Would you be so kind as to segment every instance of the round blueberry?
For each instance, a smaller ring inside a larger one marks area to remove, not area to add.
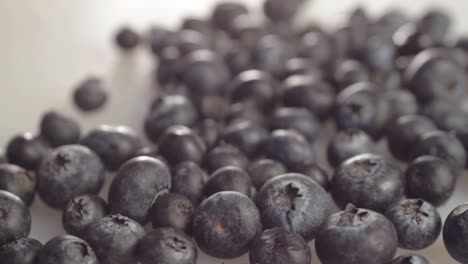
[[[283,107],[277,109],[270,118],[269,122],[271,130],[288,129],[294,130],[300,133],[306,137],[311,142],[315,141],[318,135],[320,129],[320,125],[316,117],[306,108],[301,108]]]
[[[31,205],[33,201],[35,196],[36,182],[37,182],[35,173],[31,171],[28,171],[18,166],[11,164],[0,164],[0,190],[4,190],[14,194],[20,197],[27,206]]]
[[[360,154],[371,153],[377,153],[377,148],[376,144],[371,137],[367,135],[364,131],[354,128],[350,128],[342,131],[338,131],[331,140],[328,146],[327,155],[329,163],[332,167],[337,168],[343,162],[348,159]]]
[[[420,255],[414,254],[408,254],[397,257],[396,259],[395,259],[389,264],[430,264],[430,262],[424,257]]]
[[[245,155],[237,148],[229,144],[222,143],[212,149],[205,155],[204,160],[204,167],[207,171],[211,173],[223,167],[230,166],[234,166],[245,170],[247,168],[249,161]]]
[[[159,53],[158,57],[159,63],[155,75],[156,79],[159,83],[161,85],[161,89],[168,87],[164,86],[172,87],[171,84],[177,83],[180,79],[181,70],[182,66],[181,59],[181,55],[179,49],[175,46],[169,46],[162,49]]]
[[[174,126],[167,129],[166,131],[161,137],[159,141],[159,150],[162,155],[167,159],[169,163],[174,165],[184,161],[192,161],[200,164],[202,161],[206,151],[206,146],[201,138],[193,131],[189,128],[184,126]]]
[[[80,128],[77,122],[74,120],[57,112],[51,111],[45,114],[42,118],[40,126],[41,134],[42,137],[50,146],[55,147],[71,144],[75,144],[79,142],[81,132]]]
[[[149,216],[148,217],[152,224],[153,228],[167,227],[171,227],[185,232],[190,233],[191,222],[193,213],[195,209],[193,204],[189,199],[182,195],[177,193],[168,193],[170,194],[163,195],[157,198],[155,202],[149,212]]]
[[[450,16],[442,11],[437,9],[431,9],[427,11],[419,21],[418,26],[418,31],[423,33],[428,36],[435,45],[445,44],[447,36],[449,34],[450,28],[452,22]]]
[[[36,170],[46,155],[48,154],[49,150],[45,143],[39,138],[35,137],[30,133],[25,133],[25,134],[14,136],[8,143],[6,153],[7,158],[10,163],[15,164],[24,168],[28,170]]]
[[[225,30],[230,29],[234,20],[240,15],[247,14],[248,12],[247,8],[243,5],[239,3],[229,2],[223,2],[215,6],[213,11],[211,19],[214,25],[219,28]]]
[[[125,50],[129,50],[133,49],[138,45],[140,41],[140,37],[139,36],[135,31],[128,27],[123,27],[116,33],[115,40],[116,44],[122,49]]]
[[[34,239],[30,238],[19,238],[9,243],[5,244],[0,247],[0,259],[6,263],[11,264],[35,264],[38,252],[42,248],[42,244],[38,241]]]
[[[279,162],[273,160],[267,159],[261,159],[256,161],[249,166],[248,172],[251,178],[253,186],[258,190],[269,180],[275,177],[286,173],[287,171],[285,167]]]
[[[36,264],[47,264],[51,263],[72,264],[99,264],[98,259],[94,251],[87,242],[79,238],[73,236],[67,235],[62,235],[64,236],[59,236],[52,239],[43,246],[39,251],[37,257]]]
[[[205,183],[205,180],[207,177],[206,173],[195,163],[190,161],[186,161],[178,164],[172,168],[172,185],[171,192],[173,192],[181,194],[188,198],[194,205],[198,205],[201,201],[203,197],[203,191]]]
[[[419,105],[414,95],[409,91],[405,89],[394,89],[384,94],[383,99],[387,101],[389,105],[389,123],[397,119],[402,116],[408,115],[415,114],[419,111]]]
[[[446,220],[443,227],[443,238],[445,247],[452,258],[461,263],[465,263],[468,262],[468,249],[467,251],[468,243],[468,231],[465,227],[468,220],[468,204],[465,203],[456,207],[449,215]]]
[[[252,50],[252,63],[254,67],[264,71],[272,74],[276,76],[281,74],[282,70],[282,66],[291,56],[289,48],[286,42],[282,40],[279,36],[271,34],[263,36],[258,42],[256,46]]]
[[[374,35],[369,38],[367,42],[364,53],[364,60],[371,71],[377,73],[385,73],[389,72],[393,69],[394,65],[394,59],[396,55],[396,48],[392,40],[386,37],[378,35]]]
[[[344,60],[337,66],[333,76],[335,82],[339,91],[343,90],[349,86],[358,83],[362,82],[366,82],[370,80],[370,75],[366,67],[358,61],[352,60]]]
[[[322,66],[327,66],[331,60],[332,56],[332,50],[331,41],[329,37],[325,33],[321,32],[311,31],[313,32],[308,32],[302,35],[298,45],[298,56],[304,58],[308,59],[313,62],[317,65]]]
[[[294,0],[285,2],[281,0],[268,0],[264,2],[263,10],[266,16],[274,21],[280,21],[285,20],[287,21],[292,20],[299,11],[301,7],[304,2],[303,0]]]
[[[251,190],[252,186],[251,179],[247,173],[242,169],[237,167],[231,166],[226,166],[228,167],[223,167],[215,171],[209,178],[204,188],[204,194],[208,197],[215,193],[225,191],[235,191],[243,194],[250,197],[251,195]]]
[[[73,96],[74,102],[79,109],[83,111],[91,111],[96,110],[102,107],[108,100],[108,96],[107,92],[103,87],[102,81],[95,77],[90,77],[83,81],[75,88]]]
[[[234,122],[226,127],[221,138],[224,141],[237,147],[247,155],[250,157],[253,157],[257,155],[258,148],[261,143],[268,137],[268,133],[265,128],[251,121],[237,121],[239,122]]]
[[[157,56],[161,56],[163,50],[168,47],[177,45],[177,36],[176,32],[170,30],[159,26],[152,26],[149,31],[147,37],[146,36],[149,48],[150,47],[152,53]]]
[[[28,236],[31,228],[31,216],[29,210],[25,205],[21,199],[17,196],[11,193],[4,191],[0,191],[0,245],[5,244],[19,238]]]

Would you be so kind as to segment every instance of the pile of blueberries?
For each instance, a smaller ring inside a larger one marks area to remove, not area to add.
[[[43,116],[38,135],[28,133],[15,136],[8,144],[0,166],[0,262],[10,264],[196,264],[198,248],[215,258],[230,259],[249,253],[250,264],[310,264],[312,256],[308,242],[315,240],[315,251],[323,264],[429,264],[425,257],[415,254],[395,257],[398,248],[420,250],[431,246],[442,233],[447,252],[459,263],[468,263],[468,203],[454,209],[444,223],[436,208],[449,200],[467,165],[468,133],[468,101],[464,99],[468,62],[468,39],[449,39],[450,17],[441,11],[431,9],[418,19],[412,19],[397,11],[387,12],[378,19],[372,18],[360,7],[351,12],[346,24],[330,32],[317,24],[297,26],[297,14],[306,0],[268,0],[263,4],[265,19],[234,2],[218,3],[209,19],[186,18],[178,31],[155,26],[145,37],[126,27],[117,33],[115,40],[124,53],[131,53],[138,45],[145,44],[154,56],[159,93],[150,108],[143,125],[151,147],[129,127],[102,125],[82,135],[78,122],[60,113],[50,112]],[[48,205],[63,212],[63,227],[69,235],[55,237],[44,245],[29,236],[31,224],[30,206],[36,194]],[[75,103],[83,111],[99,110],[109,99],[103,81],[90,77],[78,85],[74,94]],[[97,195],[103,186],[106,171],[115,172],[106,201]],[[325,141],[328,145],[322,150],[316,146]]]

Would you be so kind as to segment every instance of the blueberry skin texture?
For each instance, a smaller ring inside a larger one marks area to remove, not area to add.
[[[261,152],[264,156],[270,159],[276,160],[280,162],[288,168],[291,168],[298,165],[310,163],[315,161],[314,153],[313,153],[312,149],[306,139],[300,134],[295,131],[289,130],[277,130],[273,131],[269,138],[262,143]]]
[[[439,206],[445,203],[451,197],[454,192],[457,180],[457,176],[453,172],[449,164],[445,160],[432,156],[421,156],[409,164],[406,171],[406,188],[407,196],[411,198],[422,198],[435,206]]]
[[[77,145],[67,145],[58,148],[51,153],[43,162],[39,168],[37,178],[38,182],[37,187],[38,193],[41,198],[48,206],[58,209],[63,209],[67,202],[71,199],[77,196],[87,194],[97,194],[101,189],[104,183],[105,171],[103,164],[97,155],[85,146]]]
[[[377,148],[376,144],[372,138],[368,134],[363,131],[359,129],[353,128],[343,130],[337,132],[330,142],[327,149],[327,155],[328,161],[331,166],[335,168],[339,167],[340,164],[346,160],[360,154],[371,153],[377,153]]]
[[[41,137],[52,147],[58,147],[64,145],[74,144],[78,143],[81,134],[81,130],[78,123],[74,120],[55,111],[50,111],[45,114],[42,118],[40,125]]]
[[[200,249],[210,256],[223,259],[230,259],[238,257],[246,253],[252,240],[261,233],[262,229],[260,218],[260,214],[254,203],[246,196],[237,192],[219,192],[209,197],[199,206],[195,212],[193,220],[193,235]]]
[[[106,90],[104,90],[102,82],[100,79],[94,77],[90,77],[80,83],[75,89],[73,95],[73,99],[76,106],[81,110],[87,112],[93,111],[97,110],[105,105],[108,100],[109,95]]]
[[[199,164],[201,163],[206,152],[207,148],[203,141],[194,131],[187,127],[183,126],[174,126],[169,128],[168,128],[166,132],[162,135],[159,141],[159,149],[161,154],[166,158],[169,163],[173,165],[186,161],[191,161],[195,162]]]
[[[204,190],[205,195],[208,197],[215,193],[225,191],[233,191],[241,193],[251,198],[251,190],[252,186],[251,179],[245,171],[240,168],[232,166],[228,166],[219,169],[214,172],[210,177],[206,183]]]
[[[108,197],[108,201],[111,212],[127,216],[143,224],[146,220],[148,212],[158,195],[168,191],[171,187],[171,177],[170,172],[166,165],[157,159],[146,157],[137,157],[126,162],[118,171],[110,187]]]
[[[4,263],[13,264],[35,264],[36,257],[39,251],[43,245],[38,241],[34,239],[30,238],[19,238],[15,240],[0,247],[0,258]]]
[[[98,259],[95,252],[87,242],[79,238],[73,236],[67,235],[62,235],[64,236],[59,236],[52,239],[43,246],[38,252],[36,264],[99,264]]]
[[[249,162],[248,158],[236,147],[229,144],[222,143],[212,149],[205,155],[204,160],[204,167],[207,171],[211,173],[223,167],[230,166],[234,166],[245,170],[248,166]]]
[[[91,131],[81,140],[81,144],[93,150],[101,159],[108,170],[115,171],[124,163],[128,160],[138,155],[139,150],[143,147],[142,143],[135,132],[131,128],[124,126],[113,126],[103,125]]]
[[[20,197],[27,206],[31,205],[35,197],[35,190],[37,181],[36,179],[36,175],[34,172],[28,171],[20,167],[13,164],[0,164],[0,190],[4,190],[14,194]]]
[[[398,257],[389,264],[430,264],[430,262],[424,257],[420,255],[414,254],[406,254],[408,255],[403,255]]]
[[[136,263],[135,255],[138,244],[145,235],[145,230],[141,225],[127,217],[118,214],[114,214],[105,217],[88,227],[85,232],[84,238],[91,246],[94,250],[101,264],[121,264]]]
[[[29,209],[25,205],[21,199],[17,196],[11,193],[4,191],[0,191],[0,246],[18,238],[19,238],[28,236],[31,228],[31,217]]]
[[[466,203],[458,206],[450,213],[445,222],[443,228],[443,238],[445,247],[452,258],[461,263],[465,263],[468,262],[468,230],[466,227],[468,219],[468,204]]]
[[[343,208],[349,203],[353,203],[360,207],[370,209],[379,212],[384,212],[386,208],[395,202],[399,201],[404,195],[404,177],[403,173],[394,162],[379,155],[371,154],[362,154],[344,161],[335,172],[331,184],[331,193],[333,198],[339,207]]]
[[[398,237],[395,229],[392,223],[384,216],[371,210],[359,209],[349,204],[345,211],[331,215],[322,225],[315,241],[315,247],[320,261],[324,264],[340,264],[344,263],[351,264],[364,264],[387,263],[391,262],[397,250]]]
[[[74,198],[68,202],[64,209],[62,215],[62,223],[65,230],[68,234],[79,237],[83,237],[87,227],[103,218],[108,214],[109,210],[107,204],[103,199],[98,196],[94,195],[83,195]]]
[[[183,195],[175,193],[170,193],[159,197],[158,197],[150,210],[149,215],[149,219],[152,223],[154,229],[161,227],[171,227],[185,232],[190,234],[190,230],[193,213],[195,208],[191,201]]]
[[[279,130],[281,129],[288,130],[286,129],[295,130],[306,137],[309,142],[314,142],[318,136],[320,128],[320,125],[318,120],[310,111],[305,108],[299,108],[283,107],[277,109],[270,118],[269,122],[271,130]]]
[[[327,172],[322,168],[318,165],[314,163],[310,163],[312,164],[305,164],[294,167],[291,172],[302,174],[309,177],[310,178],[315,181],[319,184],[327,191],[329,190],[330,184],[330,178]]]
[[[412,250],[420,250],[428,247],[434,243],[438,238],[441,232],[442,226],[442,220],[436,208],[431,204],[420,199],[405,199],[393,205],[386,210],[385,215],[394,225],[398,235],[398,244],[400,248]]]
[[[151,264],[155,263],[162,264],[172,264],[176,263],[181,264],[196,264],[197,256],[197,249],[191,238],[182,232],[172,228],[158,228],[147,234],[139,243],[137,251],[138,259],[141,264]]]
[[[123,50],[131,50],[135,48],[139,43],[140,42],[140,38],[138,34],[130,28],[128,27],[123,27],[116,33],[115,40],[117,46]]]
[[[263,141],[269,137],[268,131],[263,127],[256,123],[251,121],[237,121],[239,122],[234,122],[226,127],[221,138],[224,141],[237,147],[242,151],[249,157],[254,157],[258,154],[258,150],[259,146]]]
[[[194,105],[192,103],[187,97],[179,95],[171,95],[157,98],[146,118],[144,126],[147,137],[153,142],[157,142],[159,137],[163,134],[166,129],[174,125],[183,125],[190,126],[195,123],[197,116],[197,112]]]
[[[7,146],[6,153],[7,158],[10,163],[15,164],[28,170],[36,170],[46,155],[48,154],[49,150],[45,143],[40,139],[34,136],[30,133],[25,133],[25,134],[14,136],[9,142]]]
[[[440,131],[432,131],[423,134],[415,144],[412,150],[412,157],[416,158],[420,156],[429,155],[439,157],[447,161],[456,175],[460,175],[463,171],[465,167],[467,155],[462,143],[458,140],[454,134]]]
[[[269,180],[277,176],[287,173],[287,169],[279,162],[273,160],[267,159],[263,159],[256,161],[249,166],[248,173],[251,178],[253,186],[258,190]]]
[[[402,161],[411,161],[411,153],[413,146],[419,139],[424,133],[435,130],[437,129],[435,125],[431,120],[426,117],[419,115],[407,115],[398,118],[393,124],[388,126],[388,130],[386,134],[387,138],[388,147],[393,156],[398,159]]]
[[[304,175],[293,173],[289,173],[275,177],[264,184],[256,196],[256,203],[261,215],[262,223],[265,229],[276,227],[281,227],[299,234],[307,241],[314,239],[321,225],[331,212],[332,202],[325,190],[316,182]]]
[[[280,228],[274,228],[266,230],[252,242],[249,252],[249,259],[251,264],[280,264],[284,263],[299,264],[311,264],[311,251],[308,245],[301,236],[293,232]]]
[[[198,205],[201,201],[204,195],[203,192],[204,187],[206,178],[208,178],[205,172],[195,163],[190,161],[186,161],[178,164],[172,167],[172,183],[171,192],[173,192],[181,194],[188,198],[194,205]]]

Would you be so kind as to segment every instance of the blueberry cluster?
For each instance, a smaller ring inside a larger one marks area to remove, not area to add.
[[[126,26],[116,34],[115,41],[128,54],[141,43],[146,43],[157,65],[155,76],[159,91],[142,123],[150,146],[130,127],[102,125],[83,134],[77,121],[56,111],[47,112],[42,118],[38,135],[28,133],[17,135],[10,140],[0,164],[0,263],[16,264],[196,264],[198,248],[210,256],[222,259],[232,259],[248,253],[251,264],[311,264],[312,252],[307,243],[314,240],[316,252],[322,264],[429,264],[425,257],[415,254],[395,257],[397,249],[420,250],[431,246],[442,233],[447,250],[456,261],[468,264],[468,204],[458,205],[443,223],[436,207],[445,204],[454,192],[457,180],[467,167],[468,131],[468,101],[463,99],[468,67],[468,38],[453,43],[448,36],[451,22],[450,17],[438,10],[430,10],[417,20],[395,10],[375,19],[360,8],[354,9],[345,25],[330,32],[317,24],[296,27],[296,14],[306,4],[304,0],[265,0],[264,7],[265,20],[260,20],[243,5],[233,2],[219,3],[208,19],[186,18],[177,31],[154,26],[144,38]],[[30,207],[37,194],[48,206],[63,211],[63,226],[68,234],[53,238],[44,245],[28,236],[31,228]],[[104,83],[96,77],[90,77],[79,84],[73,95],[76,106],[86,113],[100,109],[109,98]],[[105,182],[106,172],[115,172],[106,200],[98,196]],[[388,151],[379,146],[379,141],[387,143]],[[336,212],[334,204],[343,211]]]

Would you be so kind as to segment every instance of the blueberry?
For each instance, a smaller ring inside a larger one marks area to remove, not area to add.
[[[189,233],[190,231],[191,224],[193,213],[195,209],[193,204],[189,199],[182,195],[177,193],[168,193],[170,194],[163,195],[157,198],[151,209],[150,209],[148,218],[152,223],[153,228],[167,227],[171,227]]]
[[[309,59],[303,58],[295,57],[297,58],[292,58],[287,61],[280,76],[277,76],[283,81],[292,76],[298,75],[301,76],[309,76],[315,78],[322,79],[324,74],[323,73],[319,66],[313,64]]]
[[[147,36],[148,46],[150,47],[151,51],[154,55],[160,56],[162,51],[166,48],[170,46],[173,46],[177,44],[177,36],[176,32],[170,30],[159,26],[152,26],[149,31]]]
[[[376,144],[371,137],[367,135],[364,131],[354,128],[350,128],[345,130],[339,131],[333,137],[328,145],[327,155],[329,163],[332,167],[337,168],[343,162],[348,159],[360,154],[371,153],[377,153],[377,148]]]
[[[417,54],[423,50],[429,48],[433,46],[432,42],[427,35],[417,30],[417,26],[413,23],[407,23],[399,28],[393,35],[393,41],[397,47],[398,51],[398,55],[403,56],[413,56]]]
[[[249,252],[250,263],[261,264],[281,264],[285,262],[292,264],[311,264],[311,251],[308,245],[300,235],[282,228],[274,228],[266,230],[252,242]]]
[[[432,156],[421,156],[409,164],[406,173],[406,186],[407,196],[411,198],[421,198],[436,206],[439,206],[445,203],[451,197],[454,192],[457,180],[457,176],[453,172],[448,162],[442,159]]]
[[[450,29],[451,24],[451,20],[448,14],[447,14],[442,11],[435,9],[431,9],[421,18],[418,24],[418,31],[423,33],[427,35],[435,45],[440,45],[445,43]]]
[[[195,163],[190,161],[186,161],[178,164],[172,168],[172,187],[171,192],[173,192],[181,194],[188,198],[194,205],[198,205],[201,201],[203,197],[203,191],[205,183],[205,180],[207,177],[204,171]]]
[[[159,153],[159,148],[155,146],[151,146],[153,147],[143,147],[139,150],[135,156],[136,157],[144,156],[154,158],[159,160],[165,164],[166,165],[168,165],[169,164],[165,158]]]
[[[334,80],[337,85],[337,87],[340,91],[354,84],[361,82],[366,82],[370,80],[370,74],[367,68],[362,64],[358,61],[354,60],[345,60],[338,64],[333,76]]]
[[[331,60],[332,55],[332,51],[331,40],[326,34],[317,32],[309,32],[304,34],[299,41],[298,48],[297,52],[299,57],[306,58],[312,61],[316,64],[320,66],[327,66]]]
[[[277,130],[273,131],[269,138],[264,141],[262,145],[261,151],[264,156],[270,159],[276,160],[280,162],[284,165],[289,168],[303,164],[314,162],[315,157],[311,147],[305,138],[300,134],[294,131],[290,130]]]
[[[209,41],[206,36],[197,31],[191,30],[183,30],[179,32],[178,33],[178,41],[177,45],[182,57],[183,57],[195,51],[209,48],[210,44]]]
[[[57,209],[62,209],[70,199],[83,194],[97,194],[101,189],[104,183],[105,171],[102,162],[96,154],[86,147],[78,145],[67,145],[58,148],[51,153],[47,158],[45,158],[38,171],[38,183],[37,187],[39,196],[48,205]]]
[[[208,21],[204,19],[193,17],[187,17],[182,20],[180,27],[181,30],[191,30],[196,31],[206,36],[213,34],[213,28],[209,21]]]
[[[320,127],[319,121],[317,119],[308,109],[304,108],[282,107],[276,109],[270,118],[270,130],[289,129],[294,130],[305,136],[309,142],[314,142],[317,138],[319,133]]]
[[[80,128],[77,122],[70,118],[59,113],[54,111],[50,111],[45,114],[42,118],[40,126],[41,134],[42,138],[50,145],[54,147],[71,144],[75,144],[79,141],[81,132]]]
[[[136,156],[138,152],[142,147],[142,143],[135,132],[131,128],[124,126],[113,126],[103,125],[91,131],[80,141],[82,145],[86,146],[95,152],[100,157],[107,169],[114,171],[118,169],[124,162]]]
[[[252,185],[251,180],[249,176],[245,171],[240,168],[232,166],[226,166],[228,167],[223,167],[217,170],[211,175],[206,184],[204,190],[205,195],[208,197],[215,193],[225,191],[235,191],[243,194],[250,197]]]
[[[98,259],[94,251],[87,242],[79,238],[73,236],[67,235],[62,235],[64,236],[59,236],[52,239],[43,246],[39,251],[37,257],[36,263],[39,264],[59,263],[64,264],[99,264]]]
[[[194,128],[195,131],[203,140],[208,149],[210,149],[215,146],[222,131],[223,127],[223,125],[218,123],[216,120],[210,119],[204,119],[202,120],[197,122],[197,123]]]
[[[418,103],[414,95],[410,91],[403,89],[395,89],[395,90],[385,94],[383,99],[388,101],[390,111],[389,112],[389,124],[394,120],[395,120],[402,116],[406,115],[417,114],[419,107]]]
[[[39,138],[35,137],[30,133],[25,133],[25,134],[14,136],[8,143],[6,154],[7,158],[10,163],[15,164],[24,168],[28,170],[36,170],[44,158],[48,153],[49,149],[43,141]]]
[[[362,56],[365,51],[366,44],[369,38],[370,24],[370,19],[367,13],[363,8],[358,6],[353,10],[349,16],[348,21],[349,28],[350,32],[350,47],[351,55],[358,58]]]
[[[0,245],[2,245],[12,241],[18,238],[27,237],[29,234],[31,226],[31,216],[29,210],[18,196],[8,192],[0,190]]]
[[[172,228],[158,228],[147,234],[140,242],[136,253],[140,264],[151,264],[155,263],[162,264],[172,264],[176,263],[181,264],[196,264],[197,254],[197,249],[192,240],[192,239],[182,232]]]
[[[327,219],[321,227],[315,242],[315,248],[321,262],[325,264],[343,264],[341,263],[354,264],[389,263],[392,261],[397,249],[398,239],[396,231],[393,225],[385,216],[370,210],[356,208],[352,205],[348,205],[345,211],[334,214]]]
[[[137,157],[126,162],[118,171],[110,187],[108,197],[109,207],[112,213],[122,214],[142,223],[146,221],[148,212],[157,197],[164,192],[167,192],[171,186],[171,177],[170,172],[166,165],[156,159],[148,157]]]
[[[146,134],[151,141],[156,142],[166,129],[174,125],[183,125],[190,126],[197,120],[197,112],[193,104],[185,96],[175,95],[171,96],[166,96],[158,98],[146,118],[145,123],[145,130]]]
[[[335,172],[331,184],[331,194],[337,204],[343,208],[349,203],[353,203],[360,207],[382,212],[393,203],[399,201],[402,197],[404,193],[404,175],[397,165],[390,160],[378,155],[372,154],[362,154],[344,161]]]
[[[234,20],[240,15],[247,14],[248,12],[247,8],[243,5],[239,3],[231,2],[221,2],[214,8],[211,19],[214,25],[219,28],[225,30],[229,30],[231,27]]]
[[[224,143],[220,143],[220,144],[212,149],[205,155],[204,160],[204,167],[207,171],[211,173],[223,167],[230,166],[235,166],[245,170],[247,168],[249,161],[245,155],[237,148],[229,144]]]
[[[425,155],[430,155],[438,157],[443,159],[447,161],[450,165],[455,175],[458,175],[463,172],[466,162],[466,153],[462,143],[458,140],[454,134],[440,131],[431,131],[423,134],[420,138],[414,145],[412,149],[412,157],[415,158]]]
[[[391,39],[378,35],[374,35],[369,38],[366,45],[364,55],[364,60],[371,71],[375,73],[386,73],[391,71],[394,67],[394,59],[396,56],[396,48],[394,44]]]
[[[174,46],[169,46],[164,48],[160,51],[158,56],[159,62],[156,72],[156,78],[160,85],[168,85],[180,81],[180,77],[182,65],[181,60],[181,56],[180,52],[178,48]]]
[[[378,19],[377,23],[379,31],[381,31],[384,36],[388,36],[390,39],[396,31],[402,26],[408,23],[409,19],[402,11],[394,9],[392,10],[392,9],[387,11]]]
[[[264,36],[259,40],[257,44],[252,50],[252,63],[254,67],[277,76],[277,75],[281,74],[284,61],[287,61],[291,56],[289,48],[286,42],[275,35],[270,34]]]
[[[430,262],[424,257],[420,255],[414,254],[408,254],[397,257],[396,259],[395,259],[389,264],[430,264]]]
[[[258,148],[261,143],[268,137],[268,133],[265,128],[253,122],[249,121],[240,121],[238,122],[234,122],[226,127],[221,138],[224,141],[237,147],[247,155],[250,157],[253,157],[257,155]]]
[[[468,262],[468,252],[467,248],[468,244],[468,233],[465,227],[468,220],[468,215],[467,211],[468,207],[468,204],[465,203],[456,207],[449,215],[446,220],[443,227],[443,238],[445,247],[452,258],[461,263],[465,263]]]
[[[19,238],[15,240],[0,247],[0,259],[6,263],[11,264],[35,264],[36,258],[39,251],[42,247],[42,244],[38,241],[34,239],[30,238]]]
[[[31,171],[28,171],[18,166],[11,164],[0,164],[0,190],[4,190],[14,194],[20,197],[27,206],[31,205],[34,199],[35,195],[36,182],[37,182],[35,173]]]
[[[309,177],[310,178],[315,181],[319,184],[327,191],[329,190],[330,178],[325,170],[316,164],[315,163],[311,163],[309,164],[303,164],[292,168],[292,172],[302,174]]]
[[[281,0],[268,0],[264,2],[263,10],[266,16],[270,19],[274,21],[280,21],[284,20],[288,21],[292,20],[299,11],[302,5],[306,1],[300,0],[294,0],[286,2]]]
[[[332,202],[326,192],[318,183],[303,175],[294,173],[277,176],[265,183],[256,196],[256,203],[261,214],[261,217],[264,228],[281,227],[299,234],[307,241],[313,240],[318,231],[320,226],[329,215],[331,211]]]
[[[394,225],[397,231],[399,243],[398,244],[400,248],[415,250],[420,250],[428,247],[436,241],[440,234],[442,227],[442,223],[441,218],[436,208],[429,203],[419,199],[405,199],[391,206],[386,210],[385,215]]]
[[[248,50],[239,48],[237,49],[231,50],[227,53],[225,57],[225,61],[232,75],[236,75],[246,70],[248,70],[252,69],[250,52]]]
[[[135,263],[135,255],[138,244],[145,235],[145,230],[140,224],[124,216],[118,214],[114,214],[105,217],[88,227],[85,232],[84,238],[92,247],[95,251],[100,263],[105,264],[122,264]]]
[[[411,151],[414,145],[423,134],[427,132],[435,130],[436,128],[435,124],[429,119],[423,116],[417,115],[407,115],[398,118],[393,124],[388,126],[388,130],[386,134],[388,146],[390,150],[394,157],[402,161],[411,161]]]
[[[159,141],[159,149],[161,154],[167,159],[169,163],[174,165],[181,162],[186,161],[193,161],[199,164],[202,160],[205,154],[206,150],[206,146],[201,138],[193,131],[189,128],[184,126],[174,126],[167,129],[166,131],[161,137]]]
[[[83,81],[75,88],[73,96],[74,102],[79,109],[83,111],[92,111],[97,110],[103,106],[108,100],[108,95],[107,91],[103,87],[103,85],[101,80],[95,77],[89,77]]]
[[[276,94],[277,89],[277,85],[269,74],[265,72],[257,70],[249,70],[239,73],[234,79],[231,83],[229,89],[231,94],[230,95],[232,102],[239,102],[247,100],[252,100],[259,105],[261,109],[270,109],[273,105]]]
[[[79,237],[83,237],[86,229],[92,224],[98,221],[107,215],[109,210],[106,202],[101,198],[95,195],[82,195],[72,199],[68,202],[63,210],[62,219],[62,223],[65,230],[68,234],[73,235]]]
[[[275,177],[286,173],[287,171],[285,167],[279,162],[273,160],[267,159],[261,159],[256,161],[249,166],[248,172],[251,178],[253,186],[258,190],[263,186],[265,182]]]
[[[250,121],[260,126],[266,126],[267,121],[262,109],[257,105],[255,101],[251,100],[244,101],[232,104],[229,107],[228,113],[224,121],[230,126],[231,124],[243,121]]]

